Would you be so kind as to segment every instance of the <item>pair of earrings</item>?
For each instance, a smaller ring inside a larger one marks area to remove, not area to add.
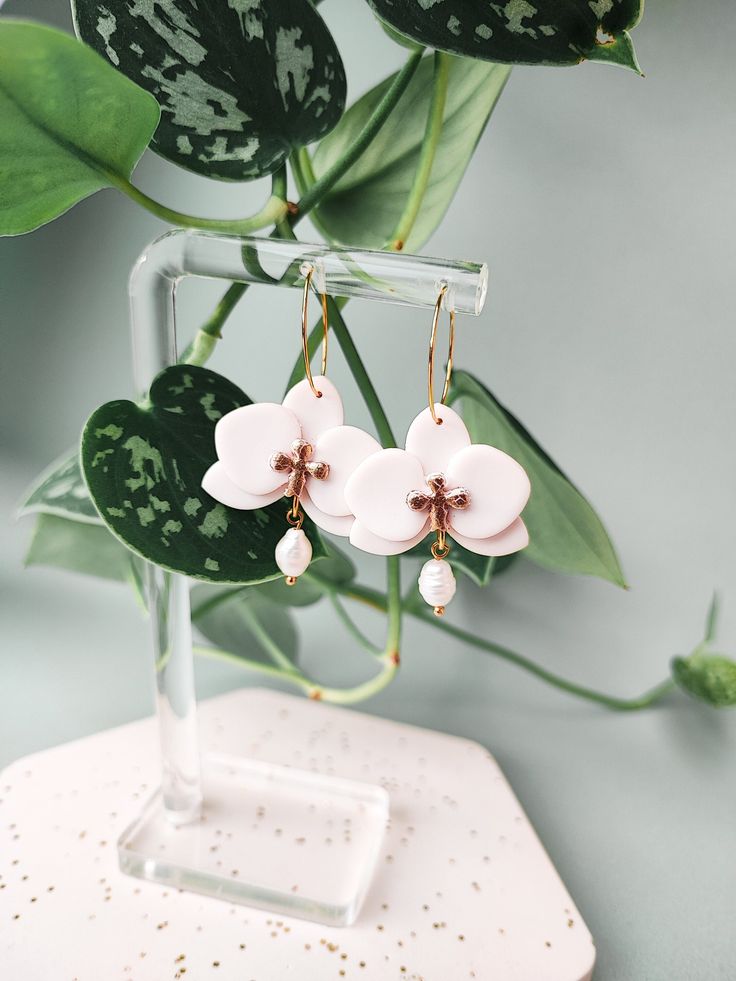
[[[301,323],[305,378],[289,391],[281,404],[261,403],[239,408],[221,417],[214,431],[218,461],[208,469],[201,487],[221,504],[240,509],[262,508],[285,496],[292,500],[286,517],[291,527],[276,547],[275,559],[288,584],[294,584],[310,563],[313,550],[302,527],[305,512],[322,530],[349,538],[357,548],[378,555],[396,555],[410,550],[432,532],[431,559],[423,566],[419,578],[420,594],[439,616],[457,589],[454,576],[446,557],[450,551],[448,536],[466,548],[482,555],[501,556],[520,550],[528,544],[528,534],[520,515],[530,495],[529,479],[523,468],[505,452],[485,444],[473,444],[461,417],[445,404],[452,374],[456,316],[451,310],[447,369],[440,402],[434,400],[434,358],[439,319],[448,289],[443,285],[434,308],[428,359],[428,405],[409,426],[404,449],[385,449],[366,431],[344,424],[342,399],[326,376],[328,323],[326,295],[321,296],[323,329],[321,374],[313,378],[308,349],[308,303],[314,271],[310,266],[305,271]]]

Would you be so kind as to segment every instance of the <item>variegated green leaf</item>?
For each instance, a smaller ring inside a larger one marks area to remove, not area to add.
[[[453,375],[452,397],[462,399],[462,415],[474,442],[491,444],[508,453],[526,469],[531,482],[531,497],[522,515],[529,530],[530,542],[522,554],[542,566],[566,572],[597,576],[621,586],[625,584],[616,552],[600,519],[590,504],[514,416],[500,404],[482,383],[465,371],[455,371]]]
[[[159,108],[151,95],[111,69],[103,59],[70,36],[39,24],[4,19],[0,21],[0,236],[26,233],[53,219],[90,194],[127,180],[153,135],[159,119]]]
[[[433,58],[425,58],[396,107],[366,151],[337,184],[318,209],[319,226],[337,243],[376,248],[385,246],[405,205],[416,173],[432,90]],[[508,77],[510,68],[451,58],[443,128],[421,210],[403,249],[414,252],[422,247],[439,225],[454,195]],[[350,107],[334,131],[320,143],[314,158],[314,169],[317,176],[322,176],[357,138],[366,122],[394,80],[391,75]]]
[[[105,579],[136,584],[141,579],[142,561],[121,544],[104,525],[69,519],[53,514],[41,513],[38,518],[25,559],[26,566],[49,566]]]
[[[31,486],[18,510],[19,517],[34,513],[51,514],[82,522],[101,524],[102,521],[91,499],[81,471],[79,449],[65,454],[46,469]]]
[[[345,76],[339,53],[322,18],[307,0],[72,0],[77,34],[123,73],[154,94],[163,114],[152,145],[164,157],[190,170],[224,180],[247,180],[274,172],[294,149],[324,136],[338,121],[345,103]]]
[[[234,510],[214,501],[201,488],[201,478],[215,460],[214,427],[220,416],[251,401],[237,386],[208,369],[178,364],[162,372],[152,383],[148,403],[141,405],[125,400],[107,403],[91,415],[82,437],[82,469],[92,497],[103,520],[129,548],[158,565],[196,578],[216,582],[258,582],[280,575],[274,559],[274,548],[287,529],[285,503],[278,502],[266,509],[251,511]],[[313,526],[305,525],[316,557],[324,556],[324,545]]]
[[[639,22],[645,0],[516,0],[502,0],[498,2],[471,0],[367,0],[379,18],[408,38],[436,49],[472,58],[507,64],[573,65],[585,60],[610,62],[639,71],[629,31]]]

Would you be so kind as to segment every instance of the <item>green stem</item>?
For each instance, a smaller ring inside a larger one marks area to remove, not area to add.
[[[342,157],[318,180],[314,181],[305,192],[296,206],[293,214],[287,214],[285,184],[282,198],[276,194],[280,188],[281,174],[275,175],[271,201],[277,198],[284,207],[272,221],[263,224],[276,223],[278,236],[289,237],[287,230],[291,229],[328,194],[334,185],[360,157],[378,133],[406,89],[421,61],[422,51],[412,53],[379,104],[368,119],[364,128]],[[221,315],[210,318],[207,337],[219,337],[225,321],[245,291],[244,284],[233,283],[225,293],[216,311]],[[213,343],[198,336],[200,347],[197,357],[211,354]],[[145,196],[131,185],[121,188],[132,195]],[[175,212],[169,212],[169,220],[177,221]],[[156,203],[147,199],[149,203],[157,207]],[[198,359],[197,364],[205,363]],[[139,200],[146,206],[145,200]]]
[[[574,683],[541,667],[530,659],[508,648],[472,634],[445,621],[436,618],[429,609],[425,610],[411,604],[404,604],[404,611],[430,626],[466,643],[502,659],[537,677],[555,687],[578,697],[600,704],[617,711],[636,711],[649,707],[675,688],[675,682],[668,678],[640,696],[633,698],[619,698]],[[332,583],[331,587],[339,594],[356,601],[364,603],[379,611],[387,611],[388,599],[386,595],[369,587],[354,583],[344,584]]]
[[[450,58],[444,53],[437,51],[434,55],[434,70],[432,94],[418,163],[408,198],[403,212],[389,238],[389,248],[399,252],[403,249],[418,216],[430,177],[441,135],[449,80]]]
[[[305,215],[319,203],[360,157],[376,136],[403,95],[419,65],[424,51],[418,50],[411,54],[356,138],[343,155],[312,184],[297,204],[297,210],[291,221],[292,227]]]
[[[196,217],[184,214],[160,204],[128,181],[115,176],[114,184],[130,198],[160,219],[180,227],[221,232],[225,234],[247,235],[276,223],[288,213],[286,200],[275,195],[271,196],[262,209],[254,215],[241,219],[213,219]]]
[[[342,623],[360,645],[369,652],[375,655],[380,655],[383,653],[381,648],[374,644],[364,635],[354,622],[345,609],[337,595],[333,592],[329,592],[328,597],[334,609]]]
[[[328,297],[328,311],[333,331],[343,352],[347,363],[369,411],[380,440],[384,448],[388,448],[397,446],[392,429],[375,388],[352,338],[338,305],[333,298]]]

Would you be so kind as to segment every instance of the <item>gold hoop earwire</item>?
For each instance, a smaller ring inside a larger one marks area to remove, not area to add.
[[[437,416],[435,409],[434,390],[434,358],[438,325],[442,306],[448,291],[448,287],[445,283],[441,289],[435,304],[429,348],[428,367],[428,396],[430,412],[435,423],[440,426],[444,420]],[[449,310],[450,323],[448,355],[445,379],[440,404],[444,405],[447,397],[452,373],[455,335],[455,310]]]
[[[315,397],[322,398],[322,392],[317,389],[313,380],[310,361],[308,335],[308,310],[309,294],[315,267],[311,267],[306,271],[302,302],[302,344],[305,372],[310,387]],[[328,337],[328,322],[327,299],[326,294],[321,293],[323,330],[321,372],[322,377],[326,374]]]

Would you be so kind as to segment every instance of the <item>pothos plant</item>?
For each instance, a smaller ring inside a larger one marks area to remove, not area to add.
[[[36,229],[97,190],[113,187],[169,224],[241,235],[263,231],[290,240],[307,214],[328,243],[391,250],[419,250],[439,225],[515,64],[563,66],[590,60],[639,71],[630,33],[640,19],[644,0],[500,0],[367,0],[383,28],[405,51],[405,64],[347,108],[344,64],[317,3],[309,0],[71,0],[78,40],[40,24],[0,18],[0,234],[17,235]],[[339,702],[356,702],[388,685],[398,669],[402,615],[408,614],[581,697],[621,710],[648,707],[676,685],[716,706],[736,703],[736,664],[710,652],[717,609],[712,605],[704,640],[689,657],[674,660],[672,678],[634,700],[612,697],[564,680],[505,647],[433,617],[412,588],[402,594],[399,557],[388,557],[386,593],[359,584],[351,559],[311,529],[317,563],[291,590],[282,585],[273,548],[286,529],[283,506],[237,512],[207,498],[200,479],[215,459],[213,428],[223,414],[250,401],[237,385],[204,367],[247,285],[233,283],[176,364],[156,378],[144,402],[114,401],[97,410],[85,428],[81,447],[52,465],[30,490],[21,512],[38,516],[27,560],[131,583],[139,590],[146,560],[201,581],[193,587],[193,620],[204,641],[197,649],[284,679],[312,696]],[[480,379],[456,370],[450,398],[459,405],[474,442],[491,443],[518,459],[530,476],[533,492],[523,516],[532,540],[523,557],[552,571],[596,576],[623,587],[618,558],[601,521],[580,491]],[[149,197],[131,182],[132,171],[148,146],[168,161],[209,179],[240,182],[270,177],[270,194],[257,214],[225,220],[186,216]],[[344,625],[377,662],[372,679],[351,689],[330,689],[307,677],[298,665],[293,608],[329,601]],[[395,436],[345,320],[345,301],[329,301],[329,321],[384,446],[395,446]],[[486,589],[518,559],[480,557],[455,545],[450,557],[456,571]],[[345,601],[363,602],[388,615],[387,644],[378,648],[356,627]],[[320,322],[309,339],[313,350],[320,340]],[[257,256],[244,253],[244,262],[257,266]],[[302,377],[298,363],[288,385]]]

